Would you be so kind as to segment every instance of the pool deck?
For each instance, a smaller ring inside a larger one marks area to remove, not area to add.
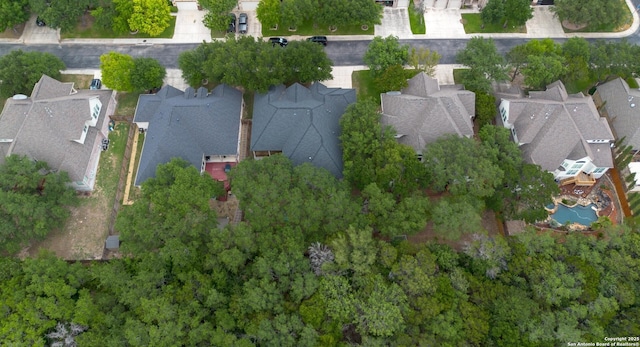
[[[557,210],[557,204],[561,204],[563,199],[577,201],[577,205],[586,206],[590,204],[595,204],[599,207],[596,212],[597,216],[608,216],[614,224],[618,224],[618,215],[613,203],[615,197],[609,186],[603,178],[601,178],[592,186],[577,186],[574,184],[570,184],[559,187],[561,191],[560,196],[553,198],[556,205],[553,209],[547,209],[550,213],[555,213]],[[572,229],[584,229],[584,226],[578,223],[574,223]],[[610,189],[601,189],[602,185],[606,186]],[[609,202],[603,201],[608,198]]]

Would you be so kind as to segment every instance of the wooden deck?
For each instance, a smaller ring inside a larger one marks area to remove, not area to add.
[[[560,185],[563,186],[571,184],[574,184],[575,186],[588,187],[592,186],[596,183],[596,179],[594,178],[589,174],[585,174],[584,172],[580,172],[579,174],[573,177],[565,179],[560,182]]]

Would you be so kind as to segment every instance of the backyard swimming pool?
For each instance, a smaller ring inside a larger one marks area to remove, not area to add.
[[[563,226],[566,222],[573,223],[578,223],[586,226],[590,226],[592,222],[595,222],[598,218],[596,211],[593,209],[597,207],[594,203],[587,206],[582,206],[578,205],[570,208],[562,204],[558,204],[557,211],[551,215],[551,218]]]

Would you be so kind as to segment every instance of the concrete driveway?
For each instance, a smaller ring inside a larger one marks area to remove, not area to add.
[[[185,43],[200,43],[203,41],[211,42],[211,32],[203,23],[203,19],[206,11],[198,11],[196,2],[176,2],[179,9],[176,18],[176,24],[174,34],[172,40],[176,42]]]
[[[461,22],[462,18],[459,9],[426,9],[424,16],[426,25],[426,38],[465,38],[468,36],[465,32],[463,24]]]
[[[25,25],[22,37],[24,44],[45,44],[56,43],[56,44],[60,42],[60,30],[51,28],[46,26],[42,27],[37,26],[35,22],[37,15],[32,15]]]
[[[394,35],[400,38],[412,38],[413,35],[411,31],[408,14],[408,10],[405,8],[393,8],[385,7],[382,20],[380,25],[375,25],[374,34],[378,36],[386,37],[390,35]]]

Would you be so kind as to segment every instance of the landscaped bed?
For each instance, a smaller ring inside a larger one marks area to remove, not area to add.
[[[367,30],[362,30],[362,25],[346,25],[337,27],[335,31],[331,31],[328,25],[321,25],[315,24],[311,21],[306,21],[298,27],[297,27],[295,31],[290,31],[287,26],[280,25],[277,30],[273,30],[267,27],[262,26],[262,34],[264,37],[275,36],[285,36],[298,35],[303,36],[326,35],[374,35],[374,25],[368,26]]]
[[[526,33],[526,26],[513,26],[508,24],[504,28],[502,24],[498,24],[484,23],[482,22],[480,13],[461,13],[462,18],[462,22],[466,33],[470,34],[473,33]]]

